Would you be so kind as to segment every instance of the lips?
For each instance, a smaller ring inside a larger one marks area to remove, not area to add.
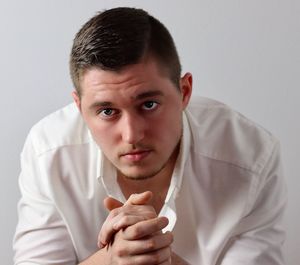
[[[151,152],[150,150],[139,150],[137,151],[129,152],[122,155],[120,156],[123,158],[129,161],[136,162],[140,161],[146,158]]]

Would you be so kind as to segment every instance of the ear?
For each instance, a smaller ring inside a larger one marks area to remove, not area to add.
[[[185,109],[189,102],[192,92],[192,74],[188,72],[182,78],[181,76],[180,83],[180,87],[182,98],[182,105],[183,109]]]
[[[72,95],[73,99],[77,106],[80,112],[81,112],[81,104],[80,97],[77,92],[77,91],[74,90],[72,93]]]

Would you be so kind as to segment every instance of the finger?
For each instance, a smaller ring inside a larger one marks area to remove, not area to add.
[[[137,223],[134,225],[127,227],[124,231],[124,238],[128,240],[134,240],[139,239],[152,234],[159,232],[168,225],[169,221],[166,217],[156,217],[158,218],[151,219]]]
[[[108,228],[106,227],[102,227],[102,228],[98,235],[98,240],[97,245],[100,249],[103,248],[109,243],[113,236],[117,231],[118,230],[114,230],[113,227]]]
[[[108,209],[110,211],[116,208],[123,206],[123,203],[111,197],[106,197],[103,201],[103,203],[106,209]]]
[[[98,236],[98,247],[101,248],[107,244],[115,233],[115,232],[127,227],[135,224],[139,222],[157,217],[157,216],[153,207],[149,205],[125,205],[122,207],[113,209],[109,214],[107,218],[103,224]]]
[[[126,200],[125,204],[140,205],[141,205],[149,203],[153,196],[153,193],[149,191],[145,191],[145,192],[137,194],[131,194],[127,201]]]
[[[114,225],[113,224],[113,228],[115,231],[119,231],[119,230],[135,224],[141,221],[147,220],[148,219],[147,216],[134,216],[130,215],[132,216],[124,216],[119,219],[121,220],[116,221]],[[153,218],[155,217],[157,216],[153,216]]]
[[[169,261],[169,260],[171,256],[171,251],[169,247],[165,247],[167,248],[159,249],[159,250],[144,254],[138,255],[133,255],[132,258],[132,262],[129,264],[141,264],[145,265],[160,264],[170,264]]]
[[[139,240],[137,240],[129,241],[130,251],[131,255],[135,255],[148,253],[162,249],[168,247],[172,244],[173,240],[173,236],[171,232],[167,232],[163,234],[159,234],[152,236],[146,237]]]
[[[107,245],[107,244],[112,237],[115,232],[118,232],[114,230],[113,225],[116,221],[117,220],[122,208],[120,207],[121,208],[116,208],[110,211],[109,215],[108,216],[102,226],[100,231],[98,235],[98,242],[97,244],[99,248],[102,248]]]
[[[139,194],[131,194],[125,204],[140,205],[148,203],[152,198],[153,197],[153,193],[149,191],[144,192]],[[113,209],[123,206],[123,203],[111,197],[106,197],[103,202],[104,205],[106,209],[107,209],[110,211]]]
[[[116,232],[123,228],[126,228],[127,226],[135,224],[140,221],[156,217],[157,216],[154,209],[145,209],[145,207],[151,207],[149,206],[143,205],[147,203],[151,200],[153,195],[151,191],[147,191],[139,194],[132,194],[124,205],[119,201],[111,197],[105,198],[103,202],[106,208],[111,211],[109,215],[103,225],[98,235],[98,247],[103,248],[110,240]],[[114,218],[118,215],[124,211],[125,212],[127,211],[127,215],[133,215],[133,217],[126,217],[126,214],[124,212],[125,217],[119,218]],[[138,205],[143,208],[128,208],[123,206],[133,206]],[[138,212],[143,218],[136,218]]]
[[[108,244],[115,233],[121,229],[125,228],[129,226],[145,220],[146,216],[131,216],[133,215],[128,216],[121,214],[120,214],[111,219],[107,219],[103,225],[98,235],[98,248],[102,248]]]

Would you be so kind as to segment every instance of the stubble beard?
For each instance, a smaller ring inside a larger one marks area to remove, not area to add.
[[[139,174],[131,175],[124,172],[121,171],[123,170],[118,169],[118,175],[120,175],[127,179],[131,180],[140,181],[152,178],[156,176],[166,168],[169,164],[173,167],[172,170],[172,172],[175,165],[175,162],[179,153],[180,144],[181,140],[181,136],[177,144],[171,154],[168,158],[162,165],[160,168],[156,169],[155,169],[151,172],[147,174]]]
[[[140,181],[152,178],[156,176],[158,174],[165,169],[170,159],[170,158],[158,169],[157,169],[150,173],[146,174],[130,175],[125,173],[120,170],[119,171],[120,175],[121,175],[125,178],[131,180]]]

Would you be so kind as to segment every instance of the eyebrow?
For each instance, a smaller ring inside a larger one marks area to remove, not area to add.
[[[89,107],[90,110],[92,110],[99,107],[111,107],[112,105],[112,103],[107,101],[103,101],[105,102],[95,102],[91,105]]]
[[[153,90],[155,91],[149,91],[139,94],[138,95],[133,97],[133,99],[139,100],[150,97],[157,96],[162,96],[164,95],[162,91],[158,90]]]
[[[151,97],[158,96],[162,96],[164,95],[163,92],[162,92],[158,90],[153,90],[155,91],[149,91],[130,97],[134,100],[140,100]],[[112,107],[113,105],[113,103],[108,101],[96,101],[98,102],[94,102],[91,106],[90,104],[89,109],[93,110],[94,108],[103,107]]]

